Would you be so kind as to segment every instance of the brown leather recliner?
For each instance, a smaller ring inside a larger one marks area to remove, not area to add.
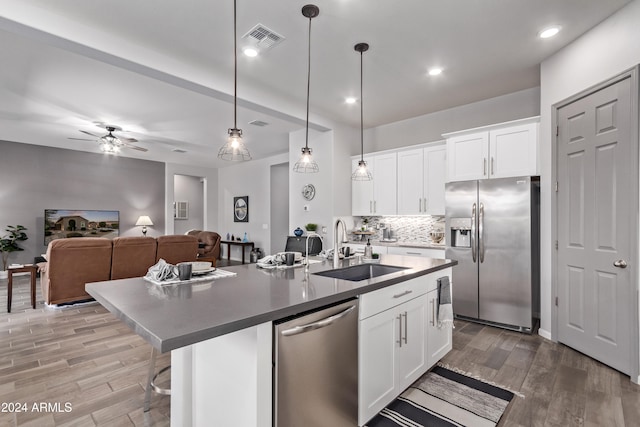
[[[181,262],[191,262],[197,260],[198,248],[198,240],[195,236],[187,235],[169,235],[157,237],[157,250],[155,263],[162,259],[171,264],[177,264]]]
[[[204,261],[211,262],[214,267],[216,266],[216,262],[220,255],[221,237],[218,233],[210,231],[190,230],[186,234],[194,236],[198,239],[199,246],[198,251],[198,261]]]
[[[156,261],[157,243],[156,239],[152,237],[139,237],[117,237],[113,239],[113,246],[111,270],[111,280],[145,276],[149,268],[154,265]]]
[[[110,280],[112,244],[110,239],[95,237],[73,238],[52,240],[48,245],[46,255],[47,263],[41,270],[41,286],[44,299],[47,304],[56,304],[93,298],[85,292],[85,283]]]

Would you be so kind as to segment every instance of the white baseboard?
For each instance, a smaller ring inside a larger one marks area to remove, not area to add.
[[[545,330],[541,328],[539,328],[538,333],[540,336],[548,340],[552,340],[550,332]]]

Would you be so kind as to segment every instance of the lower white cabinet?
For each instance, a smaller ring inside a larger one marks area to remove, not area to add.
[[[450,327],[442,326],[438,326],[437,312],[438,296],[437,289],[427,293],[427,340],[428,344],[427,351],[427,363],[429,367],[433,366],[449,352],[452,348],[452,331]]]
[[[360,297],[359,332],[359,413],[358,419],[360,427],[367,422],[450,351],[452,347],[452,331],[450,327],[439,328],[436,315],[437,305],[437,278],[444,276],[451,276],[451,268],[436,272],[365,294]]]
[[[359,366],[360,375],[359,400],[359,424],[362,425],[380,411],[425,371],[427,354],[426,336],[427,298],[423,295],[360,321],[360,346],[359,350],[361,355]]]

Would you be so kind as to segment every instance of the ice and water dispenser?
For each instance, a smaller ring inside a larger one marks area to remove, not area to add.
[[[472,218],[450,218],[450,232],[451,234],[449,240],[451,242],[450,247],[463,247],[470,248],[471,246]]]

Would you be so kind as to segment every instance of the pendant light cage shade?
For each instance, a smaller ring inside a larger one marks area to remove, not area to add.
[[[367,162],[364,160],[360,160],[356,168],[352,174],[352,181],[372,181],[373,177],[370,171],[367,166]]]
[[[234,124],[233,128],[228,129],[228,135],[227,143],[218,151],[218,158],[228,161],[246,161],[251,159],[251,156],[242,139],[242,130],[237,128],[237,21],[236,0],[234,0],[233,24],[234,38]]]
[[[319,168],[317,164],[312,157],[312,152],[311,148],[306,147],[302,148],[302,152],[300,160],[296,162],[293,168],[294,171],[300,173],[315,173],[319,172]]]
[[[363,125],[363,65],[362,54],[369,49],[369,45],[366,43],[359,43],[354,46],[354,50],[360,53],[360,111],[361,157],[356,168],[352,174],[352,181],[369,181],[373,180],[373,176],[367,166],[367,163],[364,159],[364,148]]]
[[[240,129],[233,128],[228,130],[228,134],[229,134],[227,142],[223,147],[221,147],[218,153],[218,158],[229,161],[244,161],[251,160],[251,156],[248,150],[245,146],[242,140],[242,130]]]
[[[309,4],[302,7],[302,15],[309,19],[308,42],[308,63],[307,86],[306,117],[306,123],[305,146],[302,150],[301,158],[295,164],[293,168],[294,171],[300,173],[315,173],[319,172],[319,167],[312,157],[312,150],[308,147],[309,133],[309,110],[310,88],[311,55],[311,20],[319,15],[319,9],[317,6]]]

